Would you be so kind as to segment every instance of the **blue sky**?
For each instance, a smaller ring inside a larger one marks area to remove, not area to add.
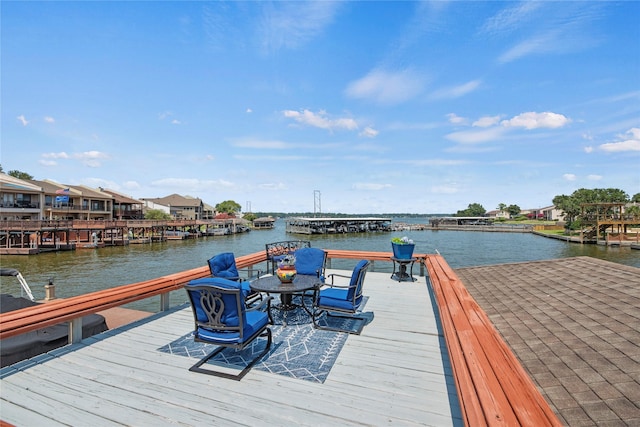
[[[632,195],[640,191],[640,2],[513,2],[509,1],[365,2],[150,2],[21,2],[1,2],[1,164],[5,171],[16,169],[65,184],[110,188],[136,198],[161,197],[174,193],[199,197],[212,206],[224,200],[236,200],[246,211],[313,212],[315,191],[319,191],[321,213],[451,213],[477,202],[490,211],[502,203],[533,209],[550,205],[554,196],[583,188],[619,188]]]

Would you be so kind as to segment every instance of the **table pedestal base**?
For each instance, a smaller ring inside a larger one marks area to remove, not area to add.
[[[415,263],[416,258],[406,259],[402,259],[391,257],[394,264],[394,270],[391,279],[400,282],[413,282],[417,280],[413,276],[412,272],[414,261]],[[410,265],[409,272],[407,272],[407,266]]]

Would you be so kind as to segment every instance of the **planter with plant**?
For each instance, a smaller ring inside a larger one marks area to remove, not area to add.
[[[411,259],[414,251],[415,245],[412,239],[410,239],[406,236],[402,237],[395,237],[391,239],[393,253],[395,258],[400,259]]]

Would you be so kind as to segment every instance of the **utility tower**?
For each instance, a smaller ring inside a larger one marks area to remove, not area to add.
[[[314,190],[314,217],[316,217],[316,215],[321,213],[321,194],[319,190]]]

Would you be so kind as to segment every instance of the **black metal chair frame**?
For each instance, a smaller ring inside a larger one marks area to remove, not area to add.
[[[275,258],[280,255],[286,255],[295,252],[295,250],[305,247],[311,247],[311,241],[295,240],[297,241],[286,241],[267,243],[265,246],[267,261],[267,273],[274,273],[276,269],[277,261]]]
[[[334,307],[322,306],[318,304],[321,289],[315,292],[314,303],[314,310],[312,318],[314,327],[318,329],[349,333],[359,335],[362,331],[367,319],[355,315],[362,302],[356,306],[355,301],[362,296],[364,285],[364,281],[370,262],[368,261],[358,272],[354,272],[351,276],[343,275],[334,273],[329,275],[328,278],[331,278],[331,282],[325,285],[330,288],[351,289],[351,285],[347,286],[334,284],[335,277],[338,277],[350,279],[357,273],[358,277],[354,287],[360,287],[359,292],[354,292],[353,300],[351,301],[353,308],[352,310],[346,310]],[[316,321],[323,312],[326,312],[327,316],[359,320],[362,321],[359,327],[356,331],[319,325]]]
[[[237,313],[242,313],[242,305],[241,289],[233,289],[220,287],[213,285],[190,286],[189,290],[200,292],[200,306],[207,316],[209,322],[199,322],[192,302],[195,326],[195,331],[199,328],[205,328],[220,332],[222,331],[239,333],[238,342],[228,343],[220,343],[198,338],[194,334],[194,341],[217,345],[219,346],[190,368],[189,371],[201,373],[237,380],[241,380],[257,362],[269,352],[272,342],[272,335],[269,325],[273,323],[270,307],[270,302],[273,297],[264,298],[261,303],[250,308],[244,308],[245,311],[261,310],[265,305],[269,321],[265,326],[256,331],[249,337],[244,340],[244,322],[242,316],[239,316],[239,326],[229,326],[221,322],[221,317],[224,307],[222,299],[222,294],[234,294],[237,305]],[[264,351],[252,359],[238,375],[234,375],[202,368],[201,366],[226,348],[232,348],[239,351],[250,345],[258,337],[267,337],[267,343]]]

